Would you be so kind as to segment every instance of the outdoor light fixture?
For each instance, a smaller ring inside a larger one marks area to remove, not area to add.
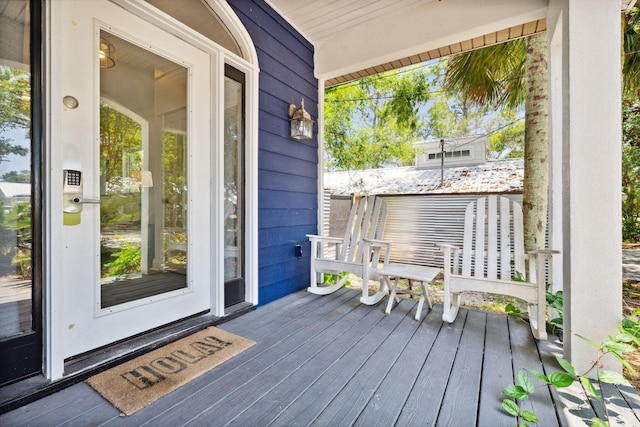
[[[115,62],[113,58],[113,54],[115,50],[114,46],[110,42],[103,38],[100,39],[99,52],[100,68],[111,68],[115,66]]]
[[[313,122],[309,113],[304,110],[304,99],[302,99],[300,108],[291,103],[289,106],[289,115],[291,119],[290,126],[290,137],[299,140],[304,139],[311,139],[313,134]]]

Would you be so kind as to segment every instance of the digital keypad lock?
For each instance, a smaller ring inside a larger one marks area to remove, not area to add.
[[[82,204],[75,201],[77,198],[78,202],[82,197],[83,193],[82,184],[82,172],[78,170],[66,169],[64,171],[63,196],[63,212],[68,213],[80,213],[82,210]]]

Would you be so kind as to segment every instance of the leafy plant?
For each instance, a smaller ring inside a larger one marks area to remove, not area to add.
[[[547,325],[547,331],[551,333],[555,333],[557,329],[562,327],[563,323],[563,293],[561,290],[554,293],[547,291],[546,294],[546,302],[548,306],[554,309],[558,316],[548,320]],[[524,318],[522,319],[528,320],[528,313],[523,311],[518,307],[512,303],[510,303],[505,306],[504,311],[509,315]],[[517,271],[516,273],[516,277],[522,277]]]
[[[16,273],[20,278],[25,279],[29,279],[31,276],[32,263],[31,252],[30,250],[19,250],[13,258],[11,264],[16,266]]]
[[[636,320],[628,319],[627,326],[620,327],[620,332],[601,344],[598,344],[583,336],[577,335],[598,350],[598,357],[586,371],[580,374],[574,366],[564,358],[556,356],[557,361],[564,372],[553,372],[549,376],[535,370],[525,369],[518,373],[518,383],[507,386],[502,393],[509,397],[502,400],[502,405],[506,412],[512,416],[521,418],[522,422],[519,426],[528,426],[527,422],[537,423],[539,419],[535,413],[521,408],[515,400],[527,400],[535,390],[532,378],[537,378],[545,384],[558,388],[568,387],[576,382],[580,384],[585,402],[589,403],[593,398],[599,401],[604,405],[606,421],[597,417],[590,420],[593,427],[607,426],[609,415],[607,406],[603,397],[596,388],[588,375],[595,371],[598,383],[619,384],[628,384],[627,379],[622,375],[614,371],[602,370],[604,366],[602,360],[607,354],[611,354],[617,359],[628,369],[633,372],[633,367],[623,358],[622,353],[633,351],[639,346],[638,332],[640,326]]]
[[[125,242],[121,248],[111,255],[113,261],[104,264],[105,272],[103,272],[103,277],[115,276],[123,274],[135,273],[140,271],[141,261],[141,248],[133,243]]]
[[[334,282],[335,278],[333,274],[325,273],[323,275],[323,284],[332,284],[337,283],[343,279],[348,273],[346,272],[340,272],[338,276],[338,280]],[[349,286],[350,285],[350,281],[349,280],[345,280],[343,287]]]
[[[558,317],[549,320],[549,323],[553,329],[553,327],[562,327],[563,323],[563,291],[558,291],[554,294],[548,291],[546,294],[546,301],[548,305],[554,309]]]

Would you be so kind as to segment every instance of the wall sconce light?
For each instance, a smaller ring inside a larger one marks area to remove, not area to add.
[[[290,137],[299,140],[304,139],[311,139],[313,135],[313,122],[309,113],[304,110],[304,99],[302,99],[300,108],[291,103],[289,106],[289,115],[291,119],[290,124]]]
[[[111,68],[115,66],[115,62],[113,56],[115,50],[114,46],[110,42],[103,38],[100,38],[99,51],[100,68]]]

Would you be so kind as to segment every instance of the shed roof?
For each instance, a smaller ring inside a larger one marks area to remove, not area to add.
[[[444,168],[444,185],[441,185],[441,169],[424,169],[413,167],[387,168],[325,173],[324,178],[324,189],[334,195],[365,194],[448,194],[471,193],[521,193],[523,188],[524,172],[524,159],[510,159],[509,160],[493,161],[478,165]]]
[[[27,183],[0,182],[0,191],[2,194],[2,196],[7,198],[19,196],[30,196],[31,192],[31,184]]]

